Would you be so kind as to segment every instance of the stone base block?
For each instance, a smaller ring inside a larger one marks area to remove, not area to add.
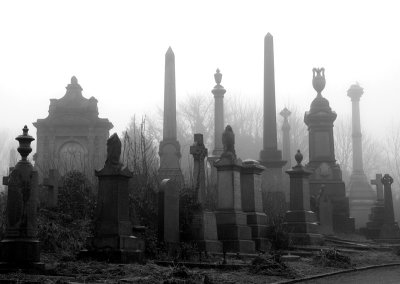
[[[379,238],[380,239],[400,239],[400,230],[398,225],[396,221],[395,223],[389,224],[383,224],[380,231]]]
[[[287,223],[298,223],[302,222],[307,223],[313,223],[317,222],[316,216],[314,212],[301,210],[302,211],[287,211],[285,215],[285,219]]]
[[[249,226],[251,229],[252,238],[263,238],[267,237],[268,231],[268,226],[264,225],[249,225]]]
[[[87,240],[87,245],[89,250],[117,250],[138,251],[144,251],[145,245],[143,240],[134,236],[103,236],[101,237],[89,237]]]
[[[266,214],[265,213],[251,212],[252,213],[247,213],[247,224],[250,225],[268,225],[268,218]]]
[[[144,252],[140,250],[135,251],[133,250],[123,250],[119,249],[113,250],[108,249],[98,250],[81,250],[77,258],[82,259],[95,259],[101,261],[105,261],[113,263],[131,263],[135,262],[144,263]]]
[[[314,234],[318,234],[319,232],[319,227],[318,223],[314,222],[315,223],[305,222],[287,222],[283,224],[286,232],[296,234],[307,234],[309,233]]]
[[[366,224],[368,221],[368,216],[371,211],[373,205],[373,201],[365,201],[363,202],[359,200],[352,200],[350,204],[350,216],[351,216],[355,218],[355,225],[356,229],[359,229],[366,226]]]
[[[270,250],[271,248],[271,243],[269,239],[265,238],[253,238],[254,244],[255,242],[255,247],[256,251],[266,252]]]
[[[231,252],[248,253],[250,254],[255,253],[255,244],[253,241],[249,240],[222,240],[223,246],[223,250],[226,252]]]
[[[322,235],[318,234],[306,233],[289,233],[289,245],[321,245],[324,243],[324,239]]]
[[[333,228],[334,232],[339,233],[354,233],[355,231],[355,219],[351,217],[349,217],[345,215],[340,215],[334,214],[333,217]]]
[[[223,224],[217,226],[219,240],[251,240],[252,238],[251,228],[249,226],[243,225],[227,224]]]
[[[194,241],[200,251],[210,252],[217,253],[221,253],[223,250],[223,246],[221,242],[220,241],[212,240],[203,240],[201,241]]]
[[[219,211],[215,212],[216,222],[217,220],[217,225],[224,224],[229,224],[246,225],[247,223],[247,214],[241,211],[237,211],[231,210],[229,211]]]
[[[216,218],[214,212],[206,211],[201,211],[203,212],[198,212],[194,214],[193,219],[191,226],[191,230],[190,234],[192,240],[199,241],[209,240],[213,241],[217,241],[218,239]]]
[[[8,267],[12,267],[24,269],[40,269],[43,265],[40,261],[40,241],[33,239],[13,239],[5,239],[0,242],[0,255],[1,267],[5,269]]]

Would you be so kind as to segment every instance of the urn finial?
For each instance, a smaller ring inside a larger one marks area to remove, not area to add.
[[[222,73],[221,75],[220,71],[218,67],[215,74],[214,73],[214,78],[217,85],[221,85],[220,84],[222,80]]]
[[[295,159],[299,167],[300,165],[301,167],[301,163],[303,159],[303,155],[302,154],[299,149],[298,151],[297,149],[297,153],[295,155]]]
[[[317,92],[317,96],[320,97],[321,97],[321,93],[325,87],[326,82],[324,73],[325,69],[323,68],[314,68],[312,69],[313,73],[313,78],[312,83],[314,88]]]
[[[27,156],[32,152],[31,143],[31,142],[35,140],[33,137],[28,134],[29,128],[25,125],[23,129],[22,128],[23,134],[15,138],[19,143],[19,148],[18,146],[17,150],[20,154],[22,158],[22,161],[26,161],[27,160]]]

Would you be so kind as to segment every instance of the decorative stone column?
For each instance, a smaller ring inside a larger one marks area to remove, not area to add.
[[[322,185],[325,186],[324,192],[332,202],[333,218],[333,228],[334,232],[341,232],[350,233],[354,231],[354,218],[350,218],[349,205],[349,201],[346,196],[345,185],[342,179],[342,173],[340,167],[336,162],[335,155],[333,129],[333,124],[336,119],[337,115],[331,108],[327,99],[322,96],[322,92],[326,84],[324,68],[314,68],[312,84],[317,94],[316,98],[312,101],[310,110],[305,113],[304,118],[304,123],[308,126],[309,136],[309,162],[305,167],[313,173],[310,177],[310,190],[311,198],[317,200]]]
[[[218,186],[217,184],[218,193],[216,217],[217,222],[218,238],[222,242],[224,251],[230,252],[255,253],[255,244],[252,238],[251,228],[247,224],[247,214],[242,211],[241,184],[241,174],[242,164],[240,159],[237,159],[234,146],[235,142],[235,138],[231,126],[228,125],[225,130],[222,136],[222,140],[224,147],[224,151],[219,160],[214,164],[218,171]]]
[[[304,158],[299,149],[295,156],[297,163],[292,169],[285,172],[290,176],[290,209],[286,213],[284,226],[289,235],[289,241],[291,245],[299,245],[322,244],[323,240],[322,235],[318,234],[318,229],[317,218],[310,208],[310,199],[309,176],[313,173],[304,168],[301,163]]]
[[[170,46],[165,55],[165,75],[164,98],[164,110],[163,133],[163,139],[160,143],[159,149],[160,163],[159,174],[160,180],[167,179],[172,179],[179,185],[183,185],[183,178],[180,166],[180,160],[181,156],[180,149],[180,145],[177,139],[176,105],[175,69],[175,56]]]
[[[19,143],[18,151],[22,158],[12,170],[8,178],[3,179],[6,185],[8,185],[7,204],[5,237],[0,244],[0,270],[15,270],[22,269],[27,270],[44,269],[44,264],[40,262],[40,250],[39,241],[37,238],[37,211],[38,189],[38,173],[27,158],[32,151],[31,142],[35,139],[27,133],[29,130],[26,125],[23,129],[23,134],[15,138]]]
[[[223,152],[223,147],[221,138],[224,130],[224,95],[226,92],[225,88],[221,84],[222,78],[222,74],[218,68],[214,76],[215,82],[216,84],[212,90],[214,97],[214,135],[214,150],[212,151],[212,155],[207,158],[210,168],[209,192],[210,200],[216,200],[217,194],[217,170],[214,164],[220,157]],[[216,201],[213,207],[216,208]]]
[[[277,149],[277,137],[276,114],[275,91],[274,61],[273,40],[273,36],[269,33],[265,36],[264,43],[264,103],[263,138],[263,148],[260,154],[260,162],[266,169],[263,174],[262,179],[263,200],[264,208],[268,208],[277,203],[285,203],[285,198],[282,186],[282,168],[287,162],[282,160],[282,155],[281,151]],[[274,204],[269,204],[269,199]],[[286,210],[284,208],[283,214]]]
[[[283,121],[281,131],[282,129],[282,139],[283,159],[288,162],[287,163],[284,167],[285,171],[291,167],[291,163],[290,134],[290,126],[288,120],[288,118],[291,114],[291,112],[285,107],[280,113],[284,120]]]
[[[120,162],[121,148],[121,142],[117,134],[113,134],[107,141],[107,159],[103,168],[95,173],[99,180],[94,237],[89,237],[87,241],[88,249],[81,252],[80,257],[92,257],[100,260],[104,260],[117,263],[125,263],[142,261],[144,256],[144,241],[132,235],[133,227],[129,217],[129,197],[128,186],[129,180],[133,175],[126,166],[125,169]]]
[[[349,188],[350,212],[351,216],[355,218],[355,222],[356,228],[366,227],[365,226],[368,220],[368,215],[375,201],[375,195],[364,172],[363,168],[362,145],[362,139],[360,119],[360,110],[359,103],[360,99],[363,94],[363,89],[357,84],[353,84],[346,93],[352,99],[352,136],[353,158],[353,168],[350,180]]]

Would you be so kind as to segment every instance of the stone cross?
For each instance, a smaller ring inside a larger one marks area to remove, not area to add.
[[[203,206],[204,206],[206,198],[205,170],[204,161],[208,154],[208,151],[203,142],[203,134],[194,134],[194,144],[190,148],[190,154],[194,157],[193,177],[194,183],[195,193],[197,197],[197,201]]]
[[[383,193],[383,185],[381,179],[382,181],[382,174],[376,174],[376,178],[375,179],[370,181],[371,184],[376,186],[377,194],[377,201],[379,202],[383,202],[384,198]]]
[[[389,174],[385,174],[382,178],[381,181],[384,187],[384,200],[385,214],[385,218],[384,223],[386,224],[390,224],[395,222],[394,215],[393,203],[391,185],[393,183],[393,179]]]

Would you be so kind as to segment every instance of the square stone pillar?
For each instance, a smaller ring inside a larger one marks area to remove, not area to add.
[[[263,208],[261,186],[261,174],[265,169],[265,167],[261,166],[259,162],[254,160],[244,160],[241,175],[241,186],[242,208],[245,213],[247,213],[247,224],[251,227],[252,233],[252,239],[255,243],[257,251],[268,251],[270,244],[267,238],[267,228],[268,220],[267,216],[264,212]]]
[[[304,168],[301,162],[303,157],[299,150],[295,156],[295,157],[298,164],[290,170],[286,171],[290,178],[290,209],[286,212],[285,221],[285,227],[289,235],[289,241],[291,245],[300,245],[323,244],[323,237],[318,232],[318,227],[317,218],[310,208],[310,196],[309,177],[312,173]]]

